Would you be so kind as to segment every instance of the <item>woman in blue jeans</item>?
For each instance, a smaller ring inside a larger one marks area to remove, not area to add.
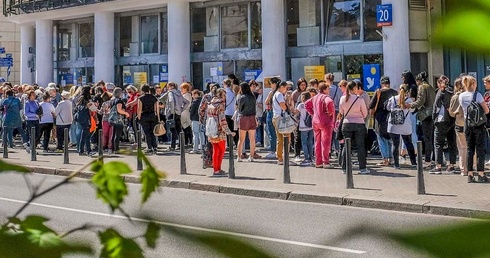
[[[37,113],[37,109],[39,108],[39,104],[36,99],[37,98],[36,94],[34,90],[32,90],[27,92],[26,93],[29,99],[25,102],[24,107],[24,113],[26,120],[27,139],[30,139],[31,129],[35,127],[35,132],[34,139],[38,139],[38,136],[40,132],[39,127],[39,121],[40,117]],[[35,147],[38,144],[35,140],[34,142],[30,142],[30,144],[34,144]]]
[[[79,125],[81,129],[81,136],[79,141],[77,145],[78,152],[80,156],[84,155],[86,153],[87,156],[90,156],[91,147],[90,144],[90,136],[91,138],[90,130],[91,124],[90,120],[90,116],[89,105],[94,103],[91,102],[90,86],[83,86],[81,95],[76,104],[76,121]]]
[[[27,148],[27,138],[24,131],[22,127],[22,122],[20,112],[22,109],[22,105],[19,99],[14,97],[14,93],[10,88],[3,93],[7,96],[6,97],[1,104],[4,109],[4,122],[3,126],[7,128],[7,142],[9,147],[12,148],[14,147],[13,140],[13,132],[16,128],[20,134],[22,138],[22,142],[27,151],[29,152],[29,148]]]
[[[275,159],[276,157],[276,149],[277,137],[274,125],[273,124],[273,120],[272,101],[273,97],[276,92],[277,88],[277,83],[281,81],[277,78],[275,77],[270,79],[271,88],[272,90],[268,95],[265,102],[266,106],[266,128],[267,126],[266,134],[268,135],[270,148],[269,154],[266,157],[266,159]]]

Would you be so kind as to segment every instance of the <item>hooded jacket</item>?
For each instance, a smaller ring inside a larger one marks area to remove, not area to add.
[[[454,88],[450,85],[449,85],[443,90],[438,90],[437,94],[436,95],[433,107],[433,119],[436,124],[439,123],[450,123],[454,124],[454,118],[449,114],[449,110],[451,99],[453,95]],[[441,119],[437,119],[440,113],[444,113]]]
[[[229,128],[226,120],[225,113],[225,102],[220,98],[214,97],[209,104],[208,104],[206,113],[207,115],[207,119],[212,118],[216,119],[216,123],[218,126],[218,137],[214,138],[209,138],[209,141],[213,143],[224,141],[227,139],[227,135],[232,133]]]

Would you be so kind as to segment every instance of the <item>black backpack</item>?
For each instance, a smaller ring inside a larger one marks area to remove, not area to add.
[[[480,104],[476,101],[477,93],[478,92],[474,92],[472,100],[470,104],[467,108],[467,114],[465,122],[466,127],[469,128],[473,128],[481,126],[486,124],[487,120],[487,118]]]

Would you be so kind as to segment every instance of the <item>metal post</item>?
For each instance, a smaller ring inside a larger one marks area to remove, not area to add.
[[[37,161],[36,152],[36,129],[34,125],[33,127],[31,127],[30,141],[31,155],[31,161]]]
[[[184,132],[180,132],[179,144],[180,146],[180,158],[181,156],[180,163],[180,174],[187,174],[186,164],[185,153],[185,136]]]
[[[142,145],[141,140],[142,142],[141,135],[141,131],[139,127],[136,131],[137,145],[137,154],[140,153],[142,148],[141,145]],[[137,169],[138,171],[142,171],[143,169],[142,159],[137,155]]]
[[[235,179],[235,175],[234,156],[234,149],[233,151],[234,143],[233,137],[232,135],[228,135],[228,140],[227,138],[228,143],[229,155],[229,173],[228,175],[230,179]],[[236,155],[240,155],[239,153]]]
[[[4,159],[8,158],[8,151],[7,134],[7,128],[5,125],[3,128],[3,141],[2,139],[3,145],[3,157]]]
[[[423,172],[423,168],[422,149],[422,141],[418,141],[417,144],[417,194],[421,195],[426,193],[425,189],[425,185]]]
[[[68,150],[69,140],[69,128],[64,128],[64,146],[63,150],[64,156],[64,164],[69,164],[69,154]]]
[[[351,138],[346,138],[345,141],[346,154],[345,158],[346,166],[346,189],[354,189],[353,175],[352,168],[352,143]]]
[[[283,172],[284,176],[283,180],[285,184],[290,184],[291,182],[290,176],[289,159],[289,137],[284,136],[284,142],[283,153],[284,151],[283,160]]]
[[[98,132],[98,144],[97,142],[98,148],[98,154],[99,160],[102,160],[103,158],[103,148],[102,144],[103,140],[102,142],[103,136],[103,131],[101,128]]]

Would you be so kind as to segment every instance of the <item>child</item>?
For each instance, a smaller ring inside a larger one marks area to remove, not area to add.
[[[199,107],[202,99],[203,93],[198,90],[192,90],[192,96],[193,100],[191,104],[190,112],[191,124],[193,135],[193,149],[188,153],[193,154],[197,154],[201,153],[201,151],[205,143],[204,140],[204,127],[199,121]]]
[[[300,113],[299,122],[299,131],[301,134],[301,139],[302,147],[304,155],[304,159],[299,166],[312,166],[313,150],[313,137],[312,119],[306,110],[304,102],[311,98],[310,92],[303,92],[300,96],[301,102],[297,105],[296,110]]]

